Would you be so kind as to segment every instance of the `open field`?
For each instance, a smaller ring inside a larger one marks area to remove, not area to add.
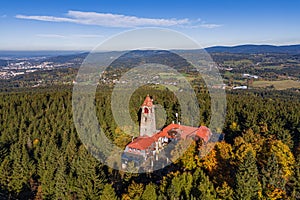
[[[280,70],[284,68],[283,66],[279,65],[277,66],[260,66],[255,68],[260,69],[267,69]]]
[[[300,81],[290,80],[282,80],[280,81],[254,81],[253,86],[254,87],[259,87],[263,88],[265,87],[272,86],[272,85],[278,90],[282,90],[292,88],[300,88]]]

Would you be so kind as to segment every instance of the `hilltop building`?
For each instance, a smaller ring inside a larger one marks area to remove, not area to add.
[[[121,158],[122,160],[122,168],[125,169],[128,163],[133,161],[136,166],[140,166],[149,159],[153,159],[154,156],[159,154],[170,142],[175,142],[189,138],[196,140],[203,140],[204,143],[207,143],[212,135],[210,129],[204,126],[196,127],[186,126],[179,124],[171,123],[161,130],[156,130],[155,111],[153,101],[148,94],[141,107],[140,130],[140,136],[136,138],[126,146]]]

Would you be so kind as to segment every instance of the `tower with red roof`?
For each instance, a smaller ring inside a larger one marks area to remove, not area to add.
[[[141,107],[141,111],[140,128],[140,136],[148,136],[150,137],[157,132],[156,128],[155,113],[155,108],[153,104],[153,98],[152,100],[148,94]]]
[[[173,123],[168,125],[161,130],[156,130],[155,113],[153,101],[148,94],[141,107],[142,111],[141,113],[140,130],[140,136],[132,140],[126,147],[121,157],[122,167],[123,169],[127,168],[128,162],[134,162],[134,165],[138,168],[144,165],[147,161],[151,161],[151,166],[153,169],[154,157],[157,163],[165,162],[168,163],[170,159],[163,154],[159,157],[161,153],[166,147],[171,142],[177,143],[177,141],[186,139],[201,140],[205,143],[204,144],[208,143],[211,138],[213,134],[210,129],[204,126],[196,127],[182,125],[178,123]]]

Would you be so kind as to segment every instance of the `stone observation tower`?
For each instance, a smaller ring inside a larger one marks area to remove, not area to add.
[[[155,113],[155,109],[153,103],[153,98],[152,100],[148,94],[147,96],[144,101],[144,102],[141,107],[142,111],[141,111],[140,130],[140,136],[148,136],[150,137],[157,132],[156,127]]]
[[[208,143],[213,134],[210,129],[204,126],[196,127],[187,126],[177,123],[172,123],[168,125],[161,130],[156,130],[155,113],[155,107],[152,100],[148,94],[141,106],[140,127],[140,136],[132,140],[126,147],[121,157],[121,163],[122,169],[126,169],[129,162],[134,162],[134,166],[138,168],[143,167],[143,169],[159,169],[169,163],[169,160],[165,153],[166,152],[161,153],[168,145],[171,142],[176,142],[172,144],[175,144],[180,140],[185,140],[189,138],[195,140],[195,141],[202,140],[205,145]],[[168,151],[172,150],[174,148],[169,148]]]

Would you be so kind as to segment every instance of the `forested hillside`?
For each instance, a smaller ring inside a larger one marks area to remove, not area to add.
[[[72,112],[72,94],[70,89],[39,89],[30,91],[0,93],[0,199],[139,199],[209,199],[300,199],[300,193],[300,108],[299,95],[297,91],[243,91],[227,94],[227,114],[224,128],[225,140],[217,143],[212,151],[202,159],[198,154],[204,150],[200,143],[193,143],[185,154],[172,165],[153,173],[139,174],[125,173],[111,169],[103,165],[91,155],[87,151],[80,140],[73,123]],[[114,143],[123,148],[131,140],[130,136],[124,134],[114,122],[110,107],[110,90],[96,94],[96,101],[98,118],[107,135]],[[177,100],[172,93],[166,90],[150,90],[146,89],[136,91],[132,98],[130,111],[133,119],[138,123],[137,112],[146,94],[150,93],[158,104],[163,105],[168,116],[167,124],[173,120],[174,113],[180,111]],[[208,125],[210,117],[209,95],[204,93],[198,93],[201,116],[199,124]]]

